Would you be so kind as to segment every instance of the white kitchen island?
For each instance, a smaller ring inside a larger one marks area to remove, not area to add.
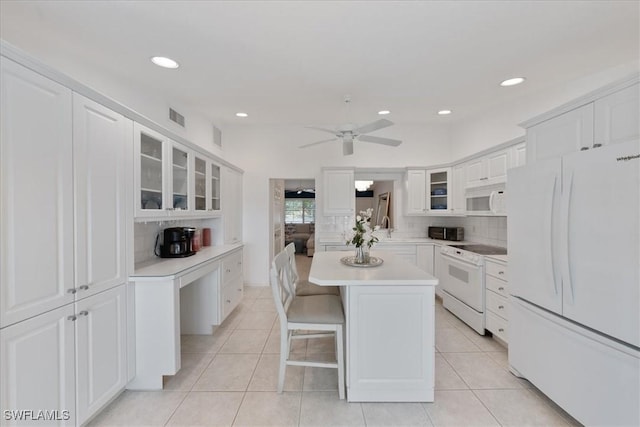
[[[345,343],[347,400],[354,402],[432,402],[434,398],[435,328],[435,287],[438,283],[438,279],[392,253],[374,250],[370,255],[384,259],[383,265],[375,267],[352,267],[340,263],[341,258],[353,254],[349,252],[315,252],[308,280],[320,286],[340,286],[346,321]]]

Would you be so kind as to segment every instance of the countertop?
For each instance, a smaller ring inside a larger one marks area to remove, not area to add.
[[[412,264],[389,252],[378,250],[374,248],[369,255],[384,259],[383,265],[372,267],[353,267],[342,264],[340,259],[345,256],[345,252],[336,251],[332,252],[315,252],[309,275],[309,281],[316,284],[328,286],[333,285],[347,286],[356,285],[427,285],[434,286],[438,285],[438,279]]]
[[[134,272],[130,277],[134,281],[143,278],[165,278],[170,279],[184,274],[198,267],[203,264],[221,257],[242,247],[242,243],[237,244],[223,245],[218,246],[204,247],[199,251],[195,255],[183,258],[157,258],[137,266]]]

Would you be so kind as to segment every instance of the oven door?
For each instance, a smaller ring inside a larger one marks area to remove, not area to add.
[[[482,313],[484,309],[483,297],[484,298],[482,277],[483,275],[482,266],[476,265],[459,259],[446,254],[442,254],[442,276],[441,280],[443,290],[449,294],[472,308],[478,312]]]

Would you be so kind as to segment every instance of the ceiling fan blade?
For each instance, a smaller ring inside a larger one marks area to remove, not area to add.
[[[315,142],[299,146],[299,148],[304,148],[315,145],[323,143],[333,141],[335,141],[339,138],[330,138],[332,139],[328,139]]]
[[[366,142],[376,143],[385,145],[394,146],[394,147],[399,146],[402,142],[402,141],[394,139],[379,137],[368,135],[362,135],[357,138],[361,141]]]
[[[354,151],[353,148],[353,139],[349,139],[351,140],[344,140],[343,143],[343,155],[352,155]]]
[[[376,130],[391,126],[394,124],[391,121],[386,119],[380,119],[376,121],[365,125],[364,125],[357,129],[352,132],[359,134],[364,134],[372,132]]]
[[[319,130],[320,131],[327,132],[333,134],[337,136],[339,133],[338,131],[330,129],[318,127],[312,126],[306,126],[306,128],[311,129]]]

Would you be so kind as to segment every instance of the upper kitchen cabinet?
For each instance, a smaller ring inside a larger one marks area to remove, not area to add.
[[[513,168],[523,166],[526,164],[526,142],[522,142],[514,145],[510,148],[511,152],[511,161],[510,168]]]
[[[411,169],[407,170],[406,181],[407,187],[407,215],[449,215],[453,213],[452,200],[452,194],[453,188],[451,176],[453,169],[448,168],[428,169]]]
[[[220,166],[209,157],[170,139],[136,122],[134,126],[135,145],[135,181],[137,190],[135,204],[135,219],[146,220],[169,218],[203,218],[219,215],[221,210],[221,179]]]
[[[134,127],[134,175],[137,194],[135,201],[135,217],[162,217],[168,215],[167,177],[169,173],[166,160],[169,152],[169,139],[163,135],[135,122]]]
[[[527,160],[532,161],[557,157],[576,151],[584,151],[605,145],[633,140],[640,137],[640,88],[637,76],[635,78],[612,85],[604,89],[592,93],[580,99],[522,124],[526,128],[527,148]]]
[[[510,165],[510,149],[503,149],[471,160],[467,162],[465,168],[466,183],[465,188],[471,188],[488,185],[492,185],[506,182],[506,178],[507,170]]]
[[[73,289],[74,277],[74,229],[72,93],[69,89],[3,57],[0,63],[0,165],[0,232],[1,238],[0,261],[0,328],[74,301]]]
[[[640,136],[640,84],[637,83],[629,87],[599,99],[594,102],[595,125],[594,132],[594,146],[623,142],[639,138]]]
[[[323,209],[324,215],[330,216],[353,215],[355,211],[355,186],[354,169],[323,169]]]
[[[223,189],[222,208],[224,228],[224,243],[229,244],[238,243],[242,242],[242,198],[243,192],[242,173],[234,169],[225,166],[221,168],[222,176],[222,187]]]
[[[452,193],[451,197],[452,209],[452,214],[462,215],[466,214],[465,185],[465,164],[459,164],[452,167]]]

